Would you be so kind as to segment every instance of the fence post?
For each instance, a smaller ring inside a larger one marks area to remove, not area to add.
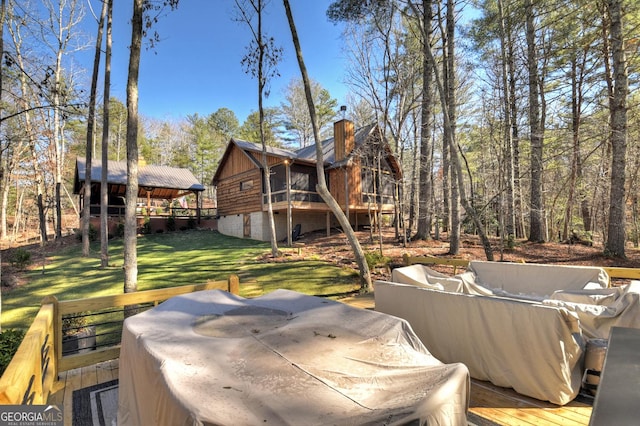
[[[59,301],[55,296],[49,295],[44,298],[41,303],[41,306],[47,304],[51,304],[53,308],[53,316],[52,333],[53,345],[52,343],[53,351],[53,355],[51,358],[52,362],[53,374],[54,380],[58,381],[59,368],[59,364],[62,357],[62,323],[59,308]]]
[[[228,280],[228,291],[233,294],[238,295],[239,295],[239,287],[240,285],[238,276],[234,274],[231,274]]]

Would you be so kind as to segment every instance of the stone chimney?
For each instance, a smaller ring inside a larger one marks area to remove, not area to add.
[[[342,119],[334,123],[334,139],[335,161],[342,161],[349,155],[354,148],[354,126],[352,122],[346,119]]]

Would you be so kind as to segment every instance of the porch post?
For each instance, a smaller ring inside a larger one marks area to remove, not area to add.
[[[331,213],[332,212],[328,211],[326,213],[326,227],[327,237],[331,236],[330,235],[330,222],[331,224],[330,217]]]
[[[198,191],[195,192],[196,196],[196,209],[197,223],[199,224],[201,223],[201,219],[200,196],[200,192]]]
[[[290,162],[287,158],[284,162],[285,166],[286,184],[287,210],[287,244],[290,248],[292,245],[292,207],[291,192],[290,169]]]
[[[348,220],[349,216],[349,200],[350,202],[349,195],[349,186],[348,171],[346,167],[344,169],[345,190],[345,213]]]

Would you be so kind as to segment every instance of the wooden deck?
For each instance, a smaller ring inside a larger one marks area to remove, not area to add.
[[[589,403],[574,401],[562,407],[518,394],[512,390],[498,387],[486,382],[472,380],[469,412],[501,425],[588,425],[592,409]],[[49,399],[49,403],[62,406],[64,410],[65,425],[72,426],[72,396],[74,390],[113,380],[118,378],[119,364],[117,359],[62,373],[59,381],[56,385],[55,391]],[[364,295],[341,300],[342,302],[365,309],[373,309],[374,305],[373,295]]]
[[[48,402],[52,404],[63,407],[65,426],[72,426],[72,417],[73,391],[98,384],[108,382],[118,378],[119,368],[119,359],[107,361],[86,367],[76,369],[61,373],[58,381]],[[85,425],[75,425],[79,426]]]

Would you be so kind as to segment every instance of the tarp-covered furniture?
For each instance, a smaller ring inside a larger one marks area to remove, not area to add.
[[[563,405],[575,398],[580,390],[582,375],[582,356],[585,346],[580,317],[594,313],[575,300],[584,301],[591,297],[616,306],[596,308],[608,315],[607,325],[592,317],[590,330],[600,328],[603,334],[614,322],[611,318],[625,318],[625,325],[634,321],[636,308],[630,308],[638,296],[629,296],[627,291],[607,288],[608,276],[602,268],[487,262],[473,261],[465,273],[452,277],[446,276],[420,264],[394,269],[390,282],[375,282],[375,298],[376,310],[406,319],[431,353],[444,362],[461,362],[468,366],[472,378],[490,381],[498,386],[511,387],[521,394]],[[588,332],[587,337],[602,337],[597,333]]]
[[[244,425],[407,424],[417,420],[420,424],[456,425],[465,424],[469,393],[469,373],[463,364],[443,364],[429,353],[404,320],[379,313],[351,307],[341,303],[284,290],[279,290],[256,299],[246,299],[214,289],[175,297],[150,310],[127,319],[124,324],[120,360],[118,425]]]
[[[640,281],[631,281],[628,285],[603,289],[594,289],[559,291],[553,293],[549,298],[542,301],[543,304],[567,309],[577,315],[580,321],[579,325],[584,337],[588,339],[609,339],[611,328],[618,327],[640,328]]]
[[[476,290],[482,287],[481,293],[489,289],[493,295],[498,295],[537,300],[544,300],[558,290],[570,291],[590,289],[599,289],[608,287],[609,277],[605,270],[599,267],[537,264],[479,261],[471,261],[466,272],[459,275],[462,280],[469,285],[473,284]]]

